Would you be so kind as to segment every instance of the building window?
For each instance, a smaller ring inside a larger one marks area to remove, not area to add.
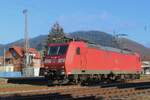
[[[15,58],[17,55],[15,51],[13,51],[12,54]]]

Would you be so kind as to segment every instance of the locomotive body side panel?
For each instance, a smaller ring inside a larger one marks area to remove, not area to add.
[[[98,48],[100,49],[95,48],[91,48],[86,45],[86,43],[82,42],[71,42],[69,45],[68,51],[66,57],[65,65],[66,73],[69,74],[108,74],[111,72],[118,74],[132,74],[140,72],[141,69],[140,66],[139,56],[135,54],[125,54],[112,51],[105,50]]]

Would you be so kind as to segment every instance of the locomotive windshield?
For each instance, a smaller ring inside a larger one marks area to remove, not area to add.
[[[50,46],[48,49],[48,54],[49,56],[58,55],[64,55],[66,52],[68,48],[68,45],[65,45],[61,46]]]

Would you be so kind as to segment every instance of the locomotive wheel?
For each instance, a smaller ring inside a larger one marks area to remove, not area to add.
[[[140,74],[137,74],[136,77],[138,79],[140,79]]]
[[[69,81],[68,79],[65,79],[60,81],[60,85],[66,85],[70,82]]]
[[[53,86],[53,81],[52,80],[48,80],[47,84],[48,83],[47,85],[49,86]]]

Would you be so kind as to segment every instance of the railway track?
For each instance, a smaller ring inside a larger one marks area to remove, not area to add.
[[[17,90],[13,92],[8,91],[0,92],[0,100],[42,100],[73,100],[71,99],[80,100],[101,100],[125,100],[129,98],[130,97],[135,97],[141,95],[149,95],[150,93],[150,82],[141,82],[135,81],[137,82],[123,83],[115,83],[105,84],[101,84],[98,86],[72,86],[74,85],[66,86],[57,86],[53,87],[41,86],[37,86],[32,89],[32,87],[28,90],[29,89],[23,90],[24,89],[19,90],[15,89]],[[27,88],[29,88],[28,86]]]

